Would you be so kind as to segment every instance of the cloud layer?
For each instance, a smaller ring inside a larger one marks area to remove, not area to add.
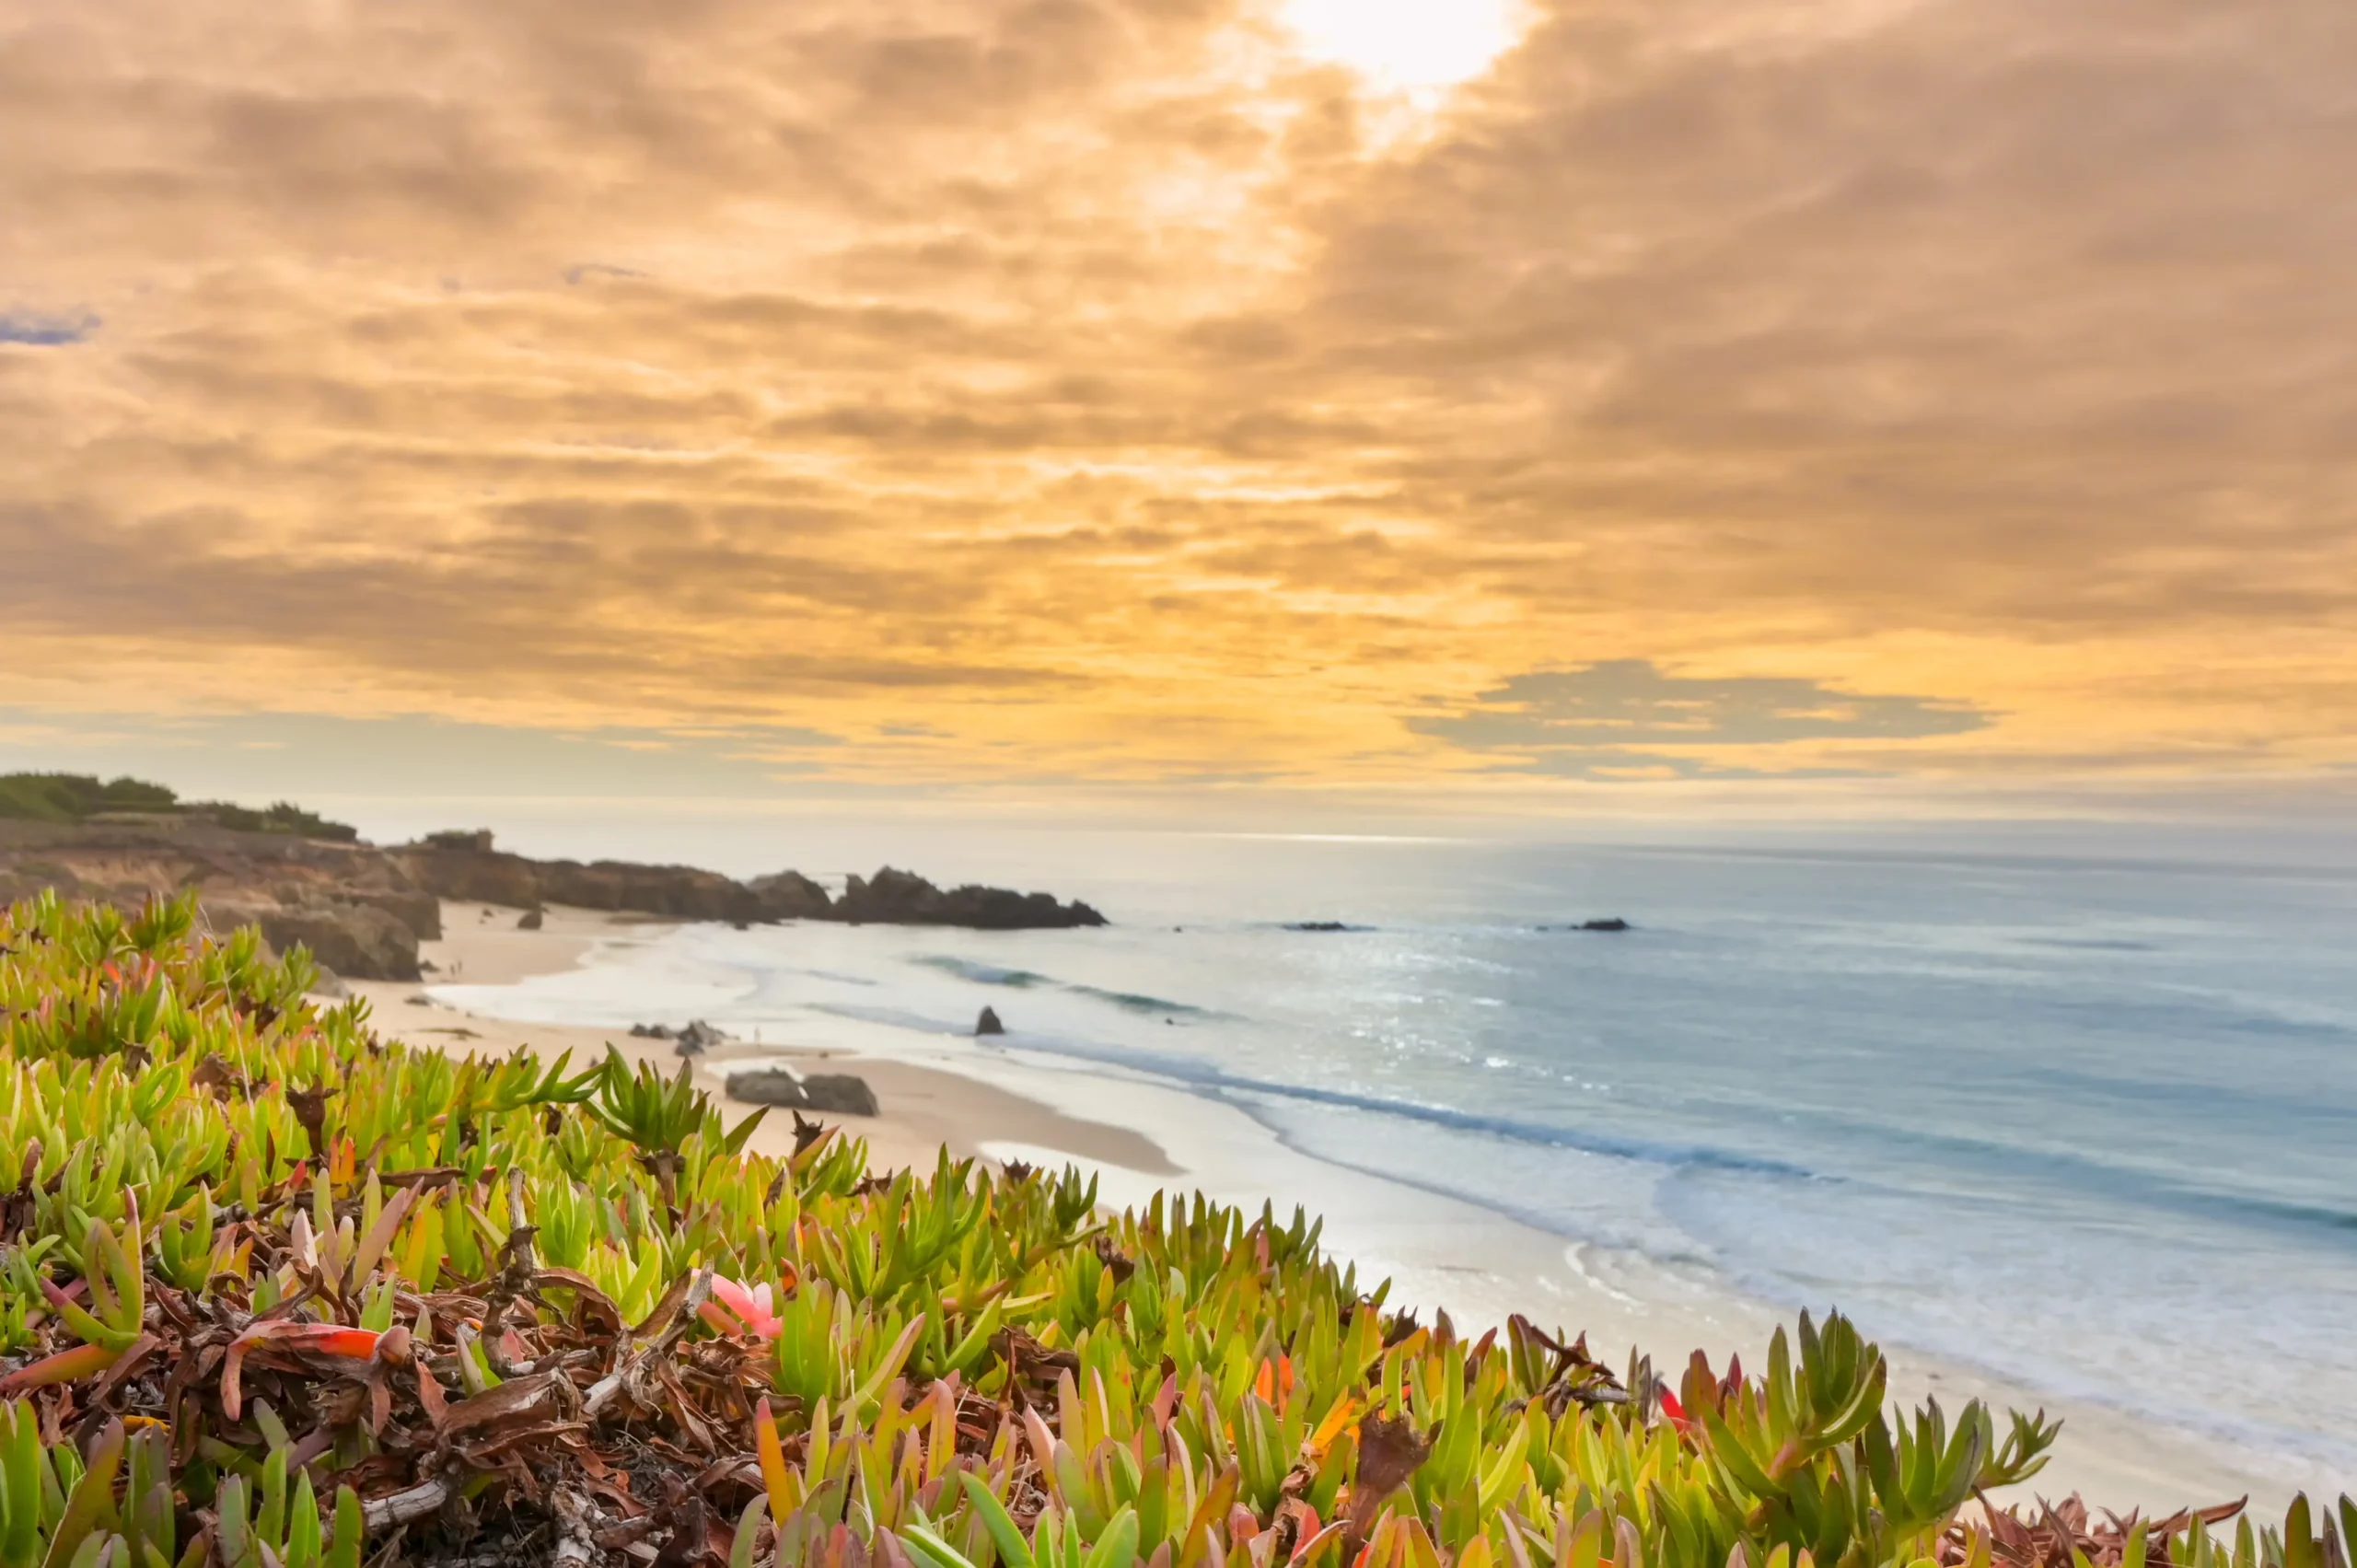
[[[1430,779],[1486,773],[1505,758],[1616,777],[1593,749],[1643,751],[1669,772],[2302,774],[2357,762],[2356,210],[2348,203],[2357,19],[2326,0],[1551,0],[1496,67],[1404,135],[1345,72],[1304,60],[1250,0],[691,0],[656,11],[592,1],[296,9],[131,0],[102,7],[0,6],[0,211],[41,215],[0,232],[0,597],[18,702],[59,707],[329,710],[597,728],[799,726],[847,738],[824,765],[918,777]],[[1689,701],[1717,730],[1707,753],[1677,723]]]
[[[1713,761],[1714,755],[1825,739],[1900,741],[1968,733],[1989,726],[1991,715],[1971,706],[1907,695],[1864,694],[1831,689],[1815,680],[1760,677],[1701,679],[1666,674],[1646,660],[1614,660],[1570,670],[1536,671],[1515,676],[1463,711],[1411,719],[1411,729],[1473,750],[1518,756],[1527,770],[1580,777],[1639,776],[1665,772],[1673,776],[1730,776],[1755,772]],[[1668,754],[1640,749],[1661,745],[1680,749]]]

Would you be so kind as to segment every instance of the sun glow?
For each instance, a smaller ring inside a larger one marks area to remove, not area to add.
[[[1525,0],[1287,0],[1282,16],[1310,54],[1352,67],[1377,87],[1415,94],[1436,93],[1479,75],[1518,41],[1527,20]]]

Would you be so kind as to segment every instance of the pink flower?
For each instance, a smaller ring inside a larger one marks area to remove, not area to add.
[[[772,1287],[766,1283],[749,1289],[735,1281],[715,1274],[712,1284],[713,1297],[701,1307],[701,1315],[706,1323],[722,1333],[749,1333],[765,1340],[775,1339],[784,1325],[772,1308]]]

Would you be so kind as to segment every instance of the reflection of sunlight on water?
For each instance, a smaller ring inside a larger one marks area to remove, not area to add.
[[[1285,0],[1281,15],[1310,54],[1352,67],[1375,85],[1425,102],[1480,73],[1518,41],[1529,19],[1526,0]]]

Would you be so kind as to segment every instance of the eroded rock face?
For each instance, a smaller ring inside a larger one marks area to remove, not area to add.
[[[291,907],[261,908],[238,916],[231,924],[252,919],[275,951],[284,952],[299,944],[308,949],[316,960],[339,975],[365,979],[414,981],[420,979],[416,935],[398,919],[382,910],[362,904],[325,901]],[[216,925],[224,923],[219,917],[229,910],[213,911]]]
[[[761,901],[762,918],[770,920],[831,919],[831,898],[819,884],[794,870],[752,878],[747,885]]]
[[[415,845],[391,853],[407,877],[436,898],[529,909],[542,904],[537,865],[522,856],[483,849]]]
[[[204,920],[217,931],[257,923],[274,949],[302,942],[327,967],[346,979],[417,979],[419,940],[441,935],[439,901],[372,846],[273,832],[231,830],[202,818],[165,818],[64,824],[0,819],[0,901],[12,901],[53,887],[62,898],[135,907],[150,896],[196,890]]]
[[[438,940],[443,935],[440,898],[423,889],[362,885],[343,889],[343,900],[377,908],[399,919],[420,940]]]
[[[692,867],[615,862],[540,861],[488,847],[487,835],[436,834],[427,841],[386,852],[400,864],[409,878],[438,898],[531,909],[551,903],[602,911],[635,912],[693,921],[763,919],[761,897],[749,888],[717,873]]]

